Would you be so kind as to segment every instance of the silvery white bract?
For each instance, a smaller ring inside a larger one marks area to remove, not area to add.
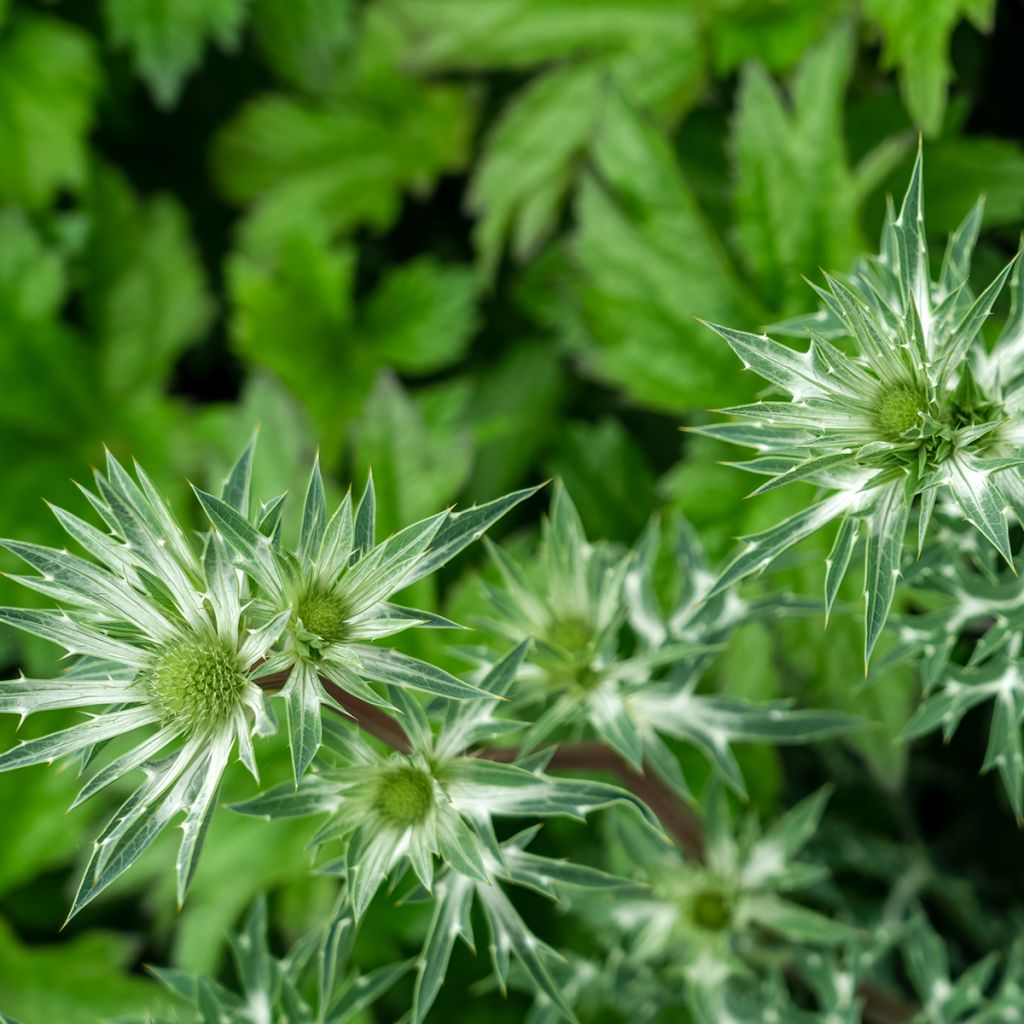
[[[95,709],[85,721],[41,738],[27,740],[0,756],[0,771],[81,754],[83,768],[91,767],[106,743],[133,735],[133,743],[92,773],[76,798],[76,805],[133,771],[143,769],[146,777],[97,838],[71,911],[72,916],[128,868],[174,818],[185,815],[176,867],[178,899],[182,902],[194,871],[225,768],[234,751],[253,774],[257,774],[251,736],[267,728],[261,689],[253,682],[254,668],[277,640],[289,617],[286,611],[251,629],[242,613],[241,583],[219,538],[210,537],[201,555],[176,521],[144,471],[136,466],[137,483],[109,453],[105,473],[95,472],[96,493],[84,493],[108,529],[105,533],[63,509],[53,509],[66,531],[94,558],[91,562],[67,552],[14,541],[3,544],[40,574],[15,578],[60,603],[61,610],[0,609],[0,620],[58,644],[78,659],[68,673],[53,679],[20,679],[0,684],[0,710],[22,716],[53,709]]]
[[[715,593],[766,567],[785,550],[834,520],[840,522],[826,572],[826,606],[831,607],[859,540],[864,544],[866,613],[865,654],[869,659],[891,606],[912,507],[917,506],[917,549],[923,547],[937,498],[948,493],[964,518],[1009,562],[1008,516],[1024,517],[1024,480],[1020,471],[1024,424],[1024,309],[1020,300],[1024,263],[1011,261],[977,297],[969,285],[972,254],[981,221],[980,202],[949,239],[938,278],[931,278],[924,225],[920,152],[898,216],[890,207],[879,255],[862,261],[847,281],[826,274],[827,288],[814,287],[822,303],[821,312],[780,326],[779,333],[810,336],[807,351],[799,351],[767,337],[713,325],[748,368],[763,378],[784,397],[726,410],[741,421],[702,428],[704,433],[753,448],[759,455],[742,467],[770,478],[755,494],[799,480],[819,485],[827,496],[764,533],[745,538],[745,547],[717,581]],[[980,331],[1011,272],[1013,300],[1010,318],[991,353],[987,352]]]
[[[301,778],[321,743],[321,704],[335,704],[321,677],[362,700],[390,709],[369,683],[387,683],[453,699],[474,697],[478,689],[437,667],[394,650],[375,646],[373,642],[416,626],[453,627],[454,623],[428,612],[406,608],[390,601],[392,594],[429,575],[480,536],[505,513],[537,489],[527,489],[459,513],[445,511],[413,525],[378,543],[375,537],[375,493],[371,476],[359,502],[354,507],[350,492],[329,519],[319,462],[315,461],[305,500],[298,548],[290,552],[282,546],[276,520],[272,529],[265,528],[266,506],[250,511],[248,495],[234,502],[199,491],[195,492],[214,526],[223,537],[253,585],[254,611],[268,621],[290,612],[290,622],[283,646],[268,657],[263,673],[287,672],[287,678],[281,693],[286,705],[294,775]]]
[[[793,710],[784,702],[758,704],[696,691],[715,652],[738,623],[800,612],[803,608],[782,595],[750,603],[732,592],[708,595],[714,580],[692,531],[684,523],[668,544],[680,585],[666,604],[654,584],[656,561],[666,540],[657,522],[651,525],[632,552],[587,539],[575,507],[562,485],[556,485],[549,516],[543,525],[540,559],[530,570],[519,567],[498,546],[487,544],[501,574],[501,586],[485,586],[494,613],[479,620],[488,635],[516,642],[532,637],[533,646],[519,673],[510,712],[530,721],[521,743],[532,750],[557,735],[596,735],[639,771],[645,762],[681,794],[688,791],[678,761],[661,737],[680,739],[698,746],[729,786],[742,793],[745,785],[730,746],[733,742],[799,743],[849,730],[852,718],[827,711]]]
[[[383,882],[390,877],[394,886],[410,867],[420,885],[435,898],[435,919],[429,930],[416,989],[414,1020],[420,1022],[438,992],[457,933],[468,942],[473,933],[462,923],[452,932],[452,922],[465,922],[475,892],[494,934],[508,938],[499,948],[514,951],[540,989],[568,1012],[548,971],[549,951],[531,934],[497,883],[524,885],[555,898],[555,883],[595,888],[615,887],[623,883],[595,870],[533,855],[524,850],[525,839],[503,846],[496,837],[494,819],[563,816],[580,819],[591,811],[619,803],[629,804],[646,817],[652,828],[659,827],[644,805],[628,791],[604,783],[551,777],[542,772],[543,757],[523,766],[473,756],[469,750],[508,727],[493,714],[507,694],[525,655],[524,643],[493,667],[479,684],[484,697],[433,708],[436,731],[423,707],[397,687],[392,694],[409,741],[408,752],[379,753],[355,728],[334,719],[325,722],[323,762],[296,784],[286,783],[234,808],[244,813],[274,818],[327,813],[331,816],[312,841],[325,849],[340,843],[340,855],[320,870],[343,876],[353,916],[359,920]],[[507,973],[507,962],[495,962],[501,980]],[[445,866],[435,884],[435,857]]]
[[[241,991],[236,992],[207,977],[194,977],[177,969],[151,968],[151,972],[172,992],[191,1007],[190,1019],[207,1024],[340,1024],[365,1020],[366,1009],[411,968],[409,961],[388,965],[361,975],[347,969],[356,931],[353,919],[338,906],[323,928],[299,939],[283,959],[272,955],[268,945],[266,901],[260,898],[251,911],[242,931],[230,937],[234,964]],[[307,978],[315,979],[313,1006],[307,999]],[[170,1024],[160,1017],[151,1024]]]

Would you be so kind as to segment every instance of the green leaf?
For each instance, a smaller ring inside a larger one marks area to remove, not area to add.
[[[369,647],[364,645],[355,645],[354,650],[358,657],[360,674],[371,680],[401,686],[407,686],[424,692],[451,699],[469,699],[481,696],[483,692],[478,687],[460,680],[442,669],[406,655],[394,649]]]
[[[253,0],[252,25],[257,43],[274,71],[285,80],[310,91],[321,91],[334,79],[341,61],[349,57],[354,37],[354,6],[350,0]]]
[[[865,574],[866,609],[865,614],[865,664],[869,661],[889,613],[899,576],[904,538],[912,499],[908,495],[904,482],[900,480],[883,488],[873,504],[871,515],[866,519]]]
[[[89,228],[84,255],[86,276],[83,299],[92,330],[101,348],[100,365],[105,383],[112,393],[128,394],[143,388],[162,387],[179,355],[202,337],[214,312],[199,258],[191,239],[188,219],[179,204],[167,195],[140,202],[118,171],[99,165],[92,172],[85,198]]]
[[[158,105],[166,108],[174,105],[178,99],[185,78],[199,66],[208,39],[224,50],[233,50],[237,44],[250,0],[104,0],[103,10],[108,32],[114,45],[131,51],[137,71],[145,80]]]
[[[969,138],[944,138],[927,145],[924,150],[929,167],[926,188],[929,229],[938,232],[952,232],[980,194],[984,196],[983,221],[986,226],[1017,225],[1024,217],[1024,198],[1016,186],[1024,172],[1024,152],[1019,143],[1008,139],[973,136]]]
[[[460,168],[467,155],[473,116],[468,90],[464,86],[420,81],[401,71],[400,62],[405,46],[402,30],[380,6],[367,10],[362,27],[362,41],[353,64],[338,75],[327,98],[316,100],[269,94],[251,101],[217,136],[213,156],[215,175],[229,200],[252,205],[241,230],[243,248],[249,253],[271,254],[297,232],[319,239],[333,238],[364,224],[381,230],[395,219],[405,190],[426,191],[439,174]]]
[[[742,260],[756,275],[762,298],[770,308],[797,313],[806,303],[806,287],[801,278],[823,267],[848,268],[861,245],[857,219],[858,194],[847,164],[843,131],[843,100],[853,67],[854,41],[851,29],[841,25],[821,44],[808,51],[791,83],[791,106],[786,105],[776,86],[759,64],[748,64],[742,77],[733,136],[736,159],[736,234]]]
[[[375,365],[359,348],[342,348],[352,328],[354,314],[351,297],[355,268],[355,252],[347,247],[331,247],[324,242],[296,234],[287,241],[272,260],[258,259],[238,253],[229,261],[227,271],[232,307],[230,329],[235,346],[250,360],[274,371],[308,410],[319,431],[327,451],[333,452],[347,416],[354,410],[371,381]]]
[[[704,333],[694,315],[749,323],[761,319],[700,209],[665,137],[614,92],[610,94],[592,149],[594,171],[582,184],[577,202],[578,230],[572,248],[583,272],[576,291],[586,329],[594,345],[580,353],[586,364],[642,402],[671,410],[726,404],[745,393],[744,385],[728,370],[728,354]]]
[[[93,930],[52,945],[22,944],[7,924],[0,921],[0,1004],[23,1024],[49,1024],[58,1020],[64,1024],[91,1024],[120,1015],[141,1015],[147,1010],[159,1014],[172,1013],[173,1001],[162,994],[157,985],[133,972],[131,967],[137,953],[135,940],[123,934]]]
[[[478,288],[477,276],[469,266],[442,263],[423,257],[392,270],[369,299],[363,311],[360,326],[361,341],[369,347],[380,362],[408,374],[428,374],[444,368],[464,355],[478,326],[476,304]]]
[[[595,423],[569,422],[560,433],[557,452],[551,463],[551,475],[559,477],[572,495],[590,535],[631,543],[647,523],[650,508],[655,506],[655,479],[646,454],[619,419],[608,416]]]
[[[285,702],[287,711],[288,730],[294,778],[297,783],[304,775],[320,746],[322,735],[321,705],[322,693],[315,666],[303,663],[294,668],[281,695]]]
[[[0,202],[11,201],[35,209],[47,206],[60,189],[77,189],[84,181],[86,169],[86,138],[93,120],[93,106],[99,89],[100,73],[92,41],[86,33],[58,19],[25,14],[18,17],[0,39],[0,154]]]
[[[353,431],[356,476],[372,472],[379,492],[378,521],[381,532],[388,535],[404,523],[418,520],[453,500],[468,476],[472,458],[470,438],[462,423],[445,415],[448,410],[416,402],[393,375],[385,373],[377,379]],[[433,571],[431,561],[417,576]]]
[[[413,998],[412,1017],[414,1024],[422,1024],[444,981],[456,939],[461,937],[468,944],[473,944],[473,932],[470,914],[472,907],[474,889],[471,880],[460,875],[451,873],[437,887],[433,911],[419,963]]]
[[[822,914],[787,900],[768,895],[751,896],[743,902],[744,914],[751,920],[793,942],[820,945],[841,945],[857,938],[860,932],[849,925],[830,919]]]
[[[994,0],[941,0],[924,6],[913,0],[866,0],[865,13],[877,22],[884,38],[883,60],[885,67],[899,67],[901,89],[907,107],[918,124],[929,135],[937,135],[942,126],[946,106],[948,85],[953,76],[949,53],[951,37],[961,18],[966,18],[980,31],[989,31],[992,25],[995,5]]]

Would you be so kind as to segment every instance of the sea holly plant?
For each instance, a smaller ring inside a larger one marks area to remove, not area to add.
[[[797,896],[828,878],[826,866],[801,861],[797,857],[815,833],[830,793],[825,788],[797,803],[764,831],[749,815],[735,821],[720,786],[711,786],[704,813],[705,857],[699,864],[684,860],[673,850],[660,849],[644,837],[625,831],[627,857],[638,866],[651,889],[633,899],[621,899],[607,910],[622,940],[676,977],[687,977],[695,989],[719,988],[728,976],[742,976],[775,945],[789,943],[802,948],[835,949],[859,938],[859,930],[801,903]]]
[[[5,546],[39,573],[15,578],[61,604],[60,610],[0,608],[0,620],[56,643],[78,659],[68,673],[53,679],[17,679],[0,686],[0,710],[22,716],[53,709],[95,709],[83,723],[20,744],[0,756],[0,769],[5,771],[81,753],[84,767],[95,766],[99,750],[110,741],[132,735],[132,745],[92,771],[76,799],[76,805],[143,767],[146,777],[97,837],[71,911],[72,916],[126,870],[176,817],[185,815],[176,867],[178,899],[182,902],[194,871],[225,768],[234,753],[255,776],[256,766],[252,737],[268,728],[262,691],[254,681],[258,666],[283,631],[289,614],[283,612],[252,629],[242,615],[240,580],[219,537],[210,538],[203,553],[186,535],[143,470],[136,466],[137,481],[108,453],[106,473],[95,472],[95,491],[84,494],[107,528],[106,533],[63,509],[53,509],[63,526],[93,559],[17,541],[5,541]]]
[[[274,957],[269,944],[266,899],[259,899],[251,910],[241,931],[231,937],[231,948],[240,991],[233,990],[208,977],[196,977],[177,969],[150,967],[152,974],[192,1012],[189,1017],[207,1024],[253,1024],[256,1020],[279,1024],[347,1024],[365,1019],[363,1012],[398,981],[412,966],[408,961],[389,964],[363,975],[348,967],[357,929],[354,922],[339,903],[323,926],[299,938],[284,957]],[[171,1024],[170,1020],[160,1017],[137,1024]],[[314,997],[308,1000],[308,980],[312,980]]]
[[[734,591],[710,593],[715,578],[690,526],[683,521],[667,530],[654,520],[631,551],[587,539],[579,515],[564,487],[556,483],[549,515],[543,523],[539,557],[531,567],[520,567],[497,544],[486,543],[500,576],[500,584],[484,584],[493,611],[476,619],[488,636],[515,643],[530,637],[533,645],[519,672],[510,713],[530,723],[521,737],[524,748],[533,749],[557,736],[597,736],[637,771],[646,763],[681,795],[688,791],[678,760],[665,743],[665,737],[693,744],[706,755],[721,778],[741,794],[745,784],[730,745],[735,742],[801,743],[847,731],[855,724],[851,717],[826,711],[792,709],[787,702],[754,703],[697,691],[710,663],[737,624],[805,612],[810,605],[779,594],[756,600],[743,600]],[[672,593],[661,596],[655,579],[662,554],[671,562]]]
[[[439,909],[429,929],[416,985],[414,1020],[420,1021],[436,995],[457,934],[471,943],[468,913],[475,892],[493,936],[507,938],[499,947],[513,951],[542,991],[568,1011],[546,966],[554,956],[528,929],[498,884],[522,885],[554,898],[557,884],[600,890],[625,884],[594,869],[538,856],[524,850],[533,830],[508,843],[499,842],[495,823],[503,819],[543,819],[558,816],[580,819],[594,810],[618,804],[631,805],[660,837],[667,842],[651,813],[631,792],[607,783],[550,776],[541,770],[551,755],[529,757],[516,764],[479,754],[478,745],[508,731],[508,723],[494,715],[515,681],[527,649],[525,641],[495,664],[479,684],[485,698],[447,703],[433,717],[413,698],[397,687],[393,696],[407,740],[402,750],[378,751],[354,726],[331,720],[325,721],[324,749],[316,768],[296,785],[285,783],[234,808],[240,812],[270,818],[328,814],[311,844],[334,854],[319,870],[344,877],[350,913],[359,921],[383,882],[390,876],[393,890],[409,870],[426,893],[434,892]],[[508,964],[499,958],[494,965],[502,982],[508,974]],[[436,862],[440,861],[441,873],[435,880]]]
[[[481,535],[510,509],[536,491],[530,488],[458,513],[444,510],[377,543],[375,535],[375,493],[372,475],[356,505],[350,491],[329,518],[318,458],[314,464],[303,508],[299,543],[295,550],[284,549],[278,529],[269,534],[259,526],[264,510],[248,515],[243,503],[195,490],[210,521],[236,555],[236,562],[251,583],[252,613],[262,621],[289,620],[284,644],[267,659],[263,674],[286,673],[282,693],[286,706],[294,775],[298,780],[309,766],[321,742],[321,703],[337,703],[328,684],[362,700],[387,708],[392,706],[367,683],[385,683],[455,699],[478,696],[479,690],[442,669],[373,642],[416,626],[451,627],[455,624],[429,612],[410,609],[389,601],[392,595],[433,572]]]
[[[925,547],[937,499],[949,495],[962,517],[1010,564],[1009,517],[1024,518],[1024,478],[1021,474],[1024,423],[1024,378],[1019,369],[1024,339],[1024,307],[1020,304],[1024,263],[1014,258],[976,295],[969,280],[982,211],[980,200],[950,237],[937,277],[931,273],[925,233],[920,152],[900,209],[890,208],[878,254],[860,262],[848,279],[825,274],[825,287],[812,286],[822,303],[818,312],[781,325],[775,333],[810,338],[803,352],[764,335],[709,324],[727,341],[744,365],[766,381],[778,395],[727,410],[737,421],[704,427],[702,432],[755,449],[758,455],[741,466],[770,478],[753,493],[758,494],[799,480],[819,487],[825,497],[775,526],[744,540],[744,548],[722,574],[711,593],[721,592],[768,565],[791,546],[830,523],[839,522],[834,544],[826,562],[825,600],[830,610],[860,540],[864,549],[866,618],[865,655],[869,659],[886,621],[900,573],[906,533],[913,523],[918,551]],[[1012,281],[1013,309],[991,352],[981,332],[1007,279]]]
[[[351,634],[365,641],[419,622],[437,623],[385,602],[391,591],[443,563],[529,492],[464,513],[445,529],[446,513],[374,546],[372,483],[354,515],[346,501],[327,529],[318,467],[314,467],[299,553],[289,557],[279,551],[279,501],[258,506],[253,525],[236,509],[249,503],[252,453],[251,444],[226,480],[222,497],[203,494],[204,507],[224,523],[224,530],[193,539],[176,520],[143,468],[135,466],[136,479],[108,452],[105,473],[95,472],[95,492],[83,491],[107,532],[60,508],[53,509],[60,523],[91,558],[11,540],[3,544],[39,573],[14,579],[60,603],[59,610],[0,608],[0,620],[58,644],[77,659],[69,671],[55,679],[18,679],[0,685],[0,710],[22,716],[55,709],[94,709],[87,720],[46,736],[22,742],[0,756],[0,772],[78,754],[89,775],[75,801],[76,805],[141,768],[147,776],[97,837],[71,910],[74,915],[136,861],[168,824],[184,814],[176,872],[179,905],[184,900],[218,796],[222,775],[233,754],[256,776],[253,736],[273,730],[263,691],[268,673],[285,663],[299,666],[283,690],[289,709],[289,736],[297,778],[319,746],[321,690],[314,703],[308,698],[310,664],[320,665],[362,695],[375,696],[351,671],[355,663],[367,677],[459,698],[478,694],[478,689],[432,666],[400,654],[357,645],[345,661],[292,655],[298,646],[310,650],[287,626],[294,617],[300,638],[311,632],[300,620],[305,593],[301,580],[345,580],[345,597],[328,592],[332,600],[351,600]],[[272,596],[297,595],[298,608],[267,606],[252,595],[287,578],[272,574],[279,564],[294,566],[292,590],[271,590]],[[223,534],[249,552],[250,577],[237,572]],[[132,735],[135,743],[97,767],[99,753],[108,742]]]

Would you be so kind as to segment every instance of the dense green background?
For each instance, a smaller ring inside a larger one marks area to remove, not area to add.
[[[713,554],[804,498],[784,491],[744,504],[750,480],[719,462],[736,455],[677,429],[757,389],[697,316],[748,328],[804,311],[811,296],[800,275],[846,269],[878,233],[887,192],[902,189],[919,129],[924,132],[928,226],[944,234],[982,191],[988,195],[979,277],[1006,261],[1024,217],[1024,109],[1018,101],[1024,7],[1015,0],[474,0],[57,0],[0,0],[0,452],[0,535],[59,543],[42,497],[82,510],[74,489],[107,445],[120,457],[136,456],[196,524],[185,479],[211,486],[259,423],[258,489],[265,496],[300,484],[316,447],[339,488],[374,467],[385,530],[440,509],[561,474],[593,535],[630,542],[656,507],[689,515]],[[146,960],[215,971],[229,929],[258,890],[272,889],[275,926],[284,939],[319,919],[330,886],[306,877],[308,825],[218,815],[186,911],[175,914],[165,844],[58,936],[82,848],[108,806],[63,811],[75,787],[69,772],[36,769],[0,779],[0,1007],[29,1024],[85,1024],[151,1003],[155,990],[138,966]],[[833,836],[866,828],[893,856],[882,874],[920,865],[940,878],[930,907],[963,957],[1000,945],[1021,900],[1021,845],[994,781],[974,777],[983,740],[974,718],[951,749],[920,743],[909,759],[889,741],[906,717],[914,680],[898,674],[864,687],[856,614],[835,622],[823,644],[818,621],[742,629],[709,683],[746,696],[793,695],[858,710],[883,724],[849,747],[777,757],[757,750],[757,804],[767,812],[831,777],[840,782]],[[460,993],[484,968],[459,953],[436,1019],[519,1021],[525,1004],[485,996],[468,1007]],[[358,955],[367,963],[409,954],[424,924],[420,913],[381,909],[365,931]],[[3,633],[0,655],[11,671],[52,669],[52,651]],[[571,923],[527,902],[525,909],[553,944],[586,945]],[[883,891],[863,864],[840,865],[839,883],[869,899]],[[596,833],[552,825],[546,847],[584,851]],[[792,587],[819,592],[815,553],[786,570]],[[442,580],[454,613],[474,602],[455,570]],[[505,526],[528,542],[542,498]],[[286,754],[269,744],[266,776],[286,772]],[[379,1019],[396,1020],[407,992],[399,990]],[[0,603],[31,600],[4,581]],[[251,792],[242,776],[230,777],[227,796]],[[994,923],[983,907],[1012,911]]]

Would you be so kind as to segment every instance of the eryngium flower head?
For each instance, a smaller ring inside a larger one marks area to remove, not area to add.
[[[476,687],[437,667],[394,650],[375,646],[373,642],[413,627],[452,627],[456,624],[432,613],[406,608],[390,601],[395,593],[432,573],[487,530],[497,520],[536,489],[525,489],[459,513],[445,511],[411,525],[378,543],[375,534],[375,492],[371,476],[358,504],[349,492],[329,518],[318,460],[313,467],[303,509],[299,546],[292,552],[282,548],[276,519],[267,521],[265,505],[247,518],[249,498],[235,502],[196,491],[209,518],[231,549],[254,587],[253,613],[269,622],[282,613],[290,613],[289,628],[263,668],[266,673],[282,672],[286,678],[281,694],[286,704],[294,775],[297,780],[306,771],[322,740],[320,705],[336,703],[323,680],[363,700],[388,709],[393,706],[370,685],[382,683],[416,689],[450,699],[477,697]]]
[[[972,253],[982,216],[979,202],[949,240],[938,279],[931,279],[924,230],[920,153],[899,215],[890,208],[879,255],[862,261],[847,282],[826,274],[827,289],[814,288],[823,303],[820,312],[780,326],[779,333],[810,334],[810,347],[803,353],[769,338],[713,325],[745,364],[787,397],[725,410],[745,421],[703,428],[705,433],[756,449],[760,455],[743,467],[771,477],[755,494],[801,479],[833,493],[772,529],[752,537],[715,586],[718,592],[765,567],[783,551],[831,521],[841,521],[827,565],[826,604],[831,607],[859,537],[865,539],[866,657],[870,657],[892,602],[908,520],[916,503],[918,546],[923,545],[938,494],[949,493],[967,520],[1010,562],[1007,515],[1024,513],[1021,445],[1024,440],[1024,311],[1020,306],[1021,262],[1014,273],[1012,314],[993,352],[987,353],[980,331],[1013,267],[1013,261],[975,298],[968,283]]]
[[[779,594],[759,601],[745,601],[733,592],[707,597],[713,579],[696,536],[685,522],[665,530],[654,520],[631,552],[588,539],[575,506],[562,484],[556,484],[536,564],[523,569],[496,545],[488,545],[500,572],[502,585],[484,588],[495,613],[478,621],[485,635],[511,642],[532,641],[531,652],[518,674],[510,714],[529,724],[521,737],[521,749],[532,750],[556,737],[594,734],[638,771],[652,769],[681,794],[688,793],[682,770],[664,737],[694,744],[708,756],[716,772],[737,791],[744,794],[743,778],[731,748],[733,742],[798,743],[848,730],[854,722],[847,716],[827,711],[791,710],[786,703],[752,703],[696,690],[716,651],[739,622],[783,616],[794,609],[788,597]],[[654,581],[660,551],[676,561],[674,594],[661,594]]]
[[[56,679],[20,679],[0,684],[0,710],[25,716],[41,710],[93,708],[88,719],[64,730],[24,742],[0,756],[0,770],[9,770],[74,754],[90,754],[108,741],[133,735],[134,746],[118,745],[118,754],[90,777],[76,799],[76,805],[135,769],[144,768],[147,776],[98,837],[73,906],[72,915],[128,868],[174,818],[184,815],[177,865],[178,898],[184,900],[227,762],[237,745],[241,761],[256,775],[251,736],[266,727],[261,690],[253,681],[253,670],[287,624],[287,611],[250,632],[243,617],[239,578],[219,537],[210,535],[200,556],[142,469],[136,466],[138,483],[109,455],[106,475],[95,473],[96,494],[85,494],[108,527],[106,534],[63,509],[53,509],[63,526],[95,560],[87,560],[67,552],[14,541],[2,543],[40,573],[17,579],[60,603],[63,610],[0,609],[0,620],[61,645],[78,659],[70,671]]]

